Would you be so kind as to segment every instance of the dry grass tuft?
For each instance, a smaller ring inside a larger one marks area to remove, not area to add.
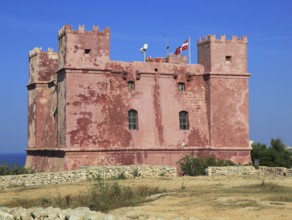
[[[150,200],[148,197],[154,194],[157,194],[163,192],[156,187],[152,188],[147,186],[140,186],[132,188],[125,186],[120,186],[116,181],[112,180],[108,180],[98,179],[92,185],[87,192],[80,193],[77,195],[69,195],[63,196],[57,191],[57,196],[53,197],[48,197],[48,196],[32,200],[28,199],[17,199],[9,203],[5,204],[5,206],[12,207],[21,207],[28,208],[37,206],[40,207],[50,207],[48,206],[58,207],[64,209],[71,208],[84,207],[88,207],[92,210],[97,211],[106,211],[114,209],[121,207],[130,206],[136,206],[140,204]]]

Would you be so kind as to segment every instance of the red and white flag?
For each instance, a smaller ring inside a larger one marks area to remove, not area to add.
[[[187,50],[189,47],[189,37],[180,47],[176,48],[175,53],[175,55],[178,55],[185,50]]]

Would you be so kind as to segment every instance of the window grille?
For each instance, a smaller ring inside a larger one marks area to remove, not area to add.
[[[138,128],[138,114],[136,110],[131,110],[129,111],[128,112],[128,121],[129,129],[132,130],[137,130]]]
[[[178,84],[178,91],[185,91],[185,83],[181,82],[179,83]]]
[[[180,111],[182,112],[179,112],[179,119],[180,129],[183,130],[188,130],[189,128],[188,112],[184,111]]]

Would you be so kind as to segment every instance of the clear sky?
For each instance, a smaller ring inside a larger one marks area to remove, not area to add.
[[[259,142],[269,144],[271,138],[280,138],[288,145],[292,145],[292,11],[292,0],[243,0],[239,1],[231,0],[212,0],[204,1],[190,0],[186,1],[164,0],[149,0],[145,1],[129,0],[80,1],[58,0],[42,1],[31,0],[27,1],[3,0],[0,4],[0,38],[1,42],[0,65],[1,82],[0,91],[1,97],[0,120],[0,154],[6,152],[24,152],[27,145],[27,94],[26,85],[28,81],[28,52],[35,47],[41,47],[46,51],[48,47],[53,47],[57,52],[57,32],[65,24],[72,24],[74,29],[77,29],[79,24],[84,24],[87,30],[91,30],[92,25],[99,25],[101,29],[105,27],[111,27],[111,60],[130,61],[143,61],[143,55],[138,51],[144,43],[149,43],[149,48],[146,54],[155,57],[165,56],[165,39],[162,34],[166,34],[172,52],[190,36],[191,37],[192,63],[197,63],[197,53],[196,40],[203,35],[212,34],[226,34],[229,39],[232,34],[240,36],[248,35],[248,69],[251,74],[250,81],[250,139]]]

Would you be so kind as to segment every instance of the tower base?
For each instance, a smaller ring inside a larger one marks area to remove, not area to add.
[[[108,150],[72,149],[65,149],[67,150],[53,149],[28,149],[25,167],[40,171],[52,172],[56,171],[73,170],[81,166],[105,166],[134,165],[139,165],[143,164],[148,165],[155,165],[178,166],[177,162],[186,155],[193,155],[199,157],[203,157],[214,156],[219,159],[230,160],[239,164],[247,164],[251,163],[250,154],[250,148],[238,148],[234,149],[230,148],[219,149],[205,148],[170,149],[136,149],[126,150],[124,149]]]

